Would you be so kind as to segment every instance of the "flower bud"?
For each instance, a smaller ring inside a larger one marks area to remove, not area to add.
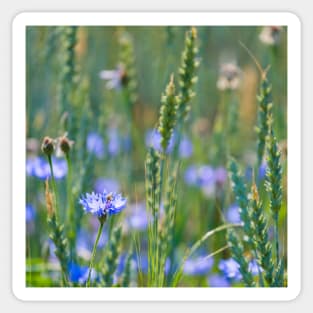
[[[45,136],[47,137],[44,137],[41,147],[42,152],[46,154],[47,156],[51,156],[51,155],[54,151],[54,140],[52,138]]]

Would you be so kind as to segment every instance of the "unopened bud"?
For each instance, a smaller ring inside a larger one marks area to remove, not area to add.
[[[44,153],[49,156],[51,156],[51,155],[54,151],[54,140],[51,138],[46,136],[43,140],[41,147],[41,148],[43,152]]]

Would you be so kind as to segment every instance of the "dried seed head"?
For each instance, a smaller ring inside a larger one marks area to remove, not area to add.
[[[54,151],[54,140],[51,138],[47,136],[45,137],[44,137],[41,147],[41,148],[43,152],[44,153],[48,156],[52,156],[51,155]]]
[[[70,152],[72,145],[73,147],[74,141],[72,141],[68,139],[66,134],[64,135],[63,136],[59,138],[59,145],[62,152],[66,155]]]

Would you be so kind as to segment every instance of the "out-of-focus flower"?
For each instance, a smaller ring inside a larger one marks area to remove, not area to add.
[[[119,154],[121,149],[121,139],[119,136],[117,129],[113,128],[112,128],[108,130],[108,152],[111,156],[115,156]]]
[[[107,81],[106,86],[107,89],[111,89],[120,90],[123,86],[127,84],[127,75],[123,65],[119,64],[116,69],[112,70],[104,70],[99,73],[99,77],[102,79]]]
[[[40,157],[31,157],[26,160],[26,172],[28,176],[31,176],[36,177],[40,179],[45,180],[48,178],[50,178],[51,174],[49,164],[44,158]],[[67,165],[65,160],[63,159],[52,158],[52,160],[54,175],[55,179],[61,179],[65,177],[67,173]]]
[[[267,169],[267,163],[263,161],[258,170],[258,175],[257,179],[259,180],[263,180],[265,177]],[[248,166],[245,171],[245,176],[246,180],[251,181],[253,177],[253,170],[251,166]]]
[[[32,222],[35,219],[36,215],[36,211],[33,205],[29,204],[27,204],[26,207],[26,223]]]
[[[208,258],[204,257],[200,256],[202,257],[187,259],[184,265],[184,274],[191,276],[202,276],[208,274],[208,273],[211,269],[214,263],[214,262],[213,258]]]
[[[162,139],[161,135],[157,130],[153,129],[154,130],[148,130],[146,134],[145,141],[147,147],[152,147],[158,151],[162,151],[161,143],[161,139]],[[167,155],[168,154],[172,152],[174,147],[174,138],[172,134],[171,140],[170,138],[169,144],[166,150]]]
[[[84,229],[80,229],[80,230],[77,235],[76,244],[76,249],[77,255],[83,259],[88,260],[90,260],[91,254],[92,253],[91,249],[93,245],[94,241],[95,243],[97,233],[93,231],[94,232],[88,232],[88,231]],[[99,249],[100,248],[104,247],[107,243],[108,239],[108,236],[107,231],[103,231],[100,236],[98,244]]]
[[[105,149],[103,139],[99,134],[95,132],[92,132],[88,134],[87,139],[86,146],[87,144],[87,150],[91,153],[95,155],[98,159],[102,159],[104,157],[105,153]]]
[[[26,146],[27,152],[28,154],[33,156],[38,154],[40,146],[39,141],[35,138],[27,138],[26,142]]]
[[[222,185],[226,182],[227,178],[227,172],[225,168],[219,167],[215,169],[209,165],[190,165],[186,170],[184,175],[184,179],[186,184],[196,186],[203,188],[213,187],[214,188],[215,184]]]
[[[187,138],[189,137],[183,136],[183,138],[181,140],[179,147],[179,156],[182,158],[190,158],[193,153],[193,146],[192,142]]]
[[[280,26],[264,26],[259,36],[260,41],[265,44],[273,46],[274,45],[278,45],[280,41],[281,37],[282,27]]]
[[[148,130],[146,134],[145,142],[147,147],[152,147],[158,151],[160,152],[164,150],[162,149],[161,144],[161,135],[157,130],[153,129],[154,130]],[[193,151],[193,145],[189,138],[188,137],[184,135],[181,139],[178,149],[178,153],[181,158],[188,158],[192,155]],[[173,134],[169,142],[166,152],[168,154],[172,153],[174,148],[175,143],[177,140],[177,134],[173,133]]]
[[[227,175],[228,177],[227,170],[223,167],[221,166],[215,169],[215,178],[216,184],[220,185],[224,185],[224,184],[227,180]]]
[[[239,270],[240,266],[233,258],[228,258],[230,259],[224,259],[220,260],[218,267],[225,276],[226,277],[233,280],[237,281],[241,280],[242,276]]]
[[[68,263],[69,280],[74,283],[85,284],[88,278],[88,274],[89,270],[88,266],[81,266],[73,262]],[[91,276],[91,281],[95,281],[97,277],[97,274],[94,269],[92,269]]]
[[[219,73],[219,77],[217,83],[217,88],[222,91],[227,90],[235,90],[239,88],[241,80],[241,71],[240,69],[235,62],[228,62],[230,63],[225,63],[221,64]]]
[[[110,178],[106,178],[100,177],[102,178],[98,178],[95,182],[94,187],[96,193],[101,193],[104,191],[110,190],[111,192],[116,193],[120,191],[120,185],[118,181],[114,179]]]
[[[145,205],[144,203],[137,203],[137,204],[129,206],[129,210],[130,214],[127,220],[129,228],[134,230],[143,231],[147,229],[148,225],[148,218],[146,210]]]
[[[86,213],[90,213],[98,217],[99,221],[104,221],[108,215],[113,215],[118,213],[122,211],[126,207],[127,199],[122,197],[120,194],[110,193],[105,192],[99,193],[92,192],[91,194],[87,193],[80,198],[79,202],[83,207]]]
[[[230,282],[225,276],[218,274],[212,274],[214,275],[210,275],[208,279],[208,283],[210,287],[229,287],[231,286]]]
[[[262,266],[261,268],[255,259],[254,259],[250,261],[248,265],[248,269],[251,273],[254,276],[258,275],[261,272],[263,272]]]
[[[239,206],[235,203],[233,203],[227,210],[225,215],[226,219],[227,222],[237,224],[237,223],[241,223],[241,220],[239,210]]]

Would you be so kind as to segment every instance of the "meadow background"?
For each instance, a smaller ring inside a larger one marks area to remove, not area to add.
[[[27,163],[26,234],[27,286],[62,286],[60,263],[47,221],[47,205],[45,195],[45,179],[51,175],[47,160],[39,148],[45,135],[56,139],[68,132],[68,139],[75,141],[71,147],[72,173],[64,157],[59,154],[53,159],[59,207],[59,222],[65,224],[63,237],[75,238],[72,250],[63,252],[70,255],[67,265],[68,279],[73,286],[85,286],[91,254],[97,232],[98,220],[84,212],[79,200],[82,193],[104,190],[122,193],[127,199],[127,206],[121,214],[109,218],[105,224],[98,246],[93,283],[100,286],[124,286],[126,276],[128,286],[146,286],[148,281],[149,255],[148,251],[149,213],[146,209],[145,162],[149,146],[159,149],[158,135],[153,132],[158,123],[161,97],[173,73],[177,90],[181,56],[185,46],[185,36],[190,27],[27,27],[27,131]],[[176,181],[177,202],[173,232],[165,265],[163,286],[171,286],[171,281],[184,255],[186,248],[190,247],[209,231],[226,222],[236,224],[241,223],[238,205],[230,184],[228,164],[230,156],[234,157],[240,166],[245,181],[249,187],[255,176],[259,179],[258,188],[269,222],[268,237],[275,242],[267,191],[264,187],[266,162],[256,168],[258,135],[256,130],[258,111],[258,99],[261,76],[253,60],[239,42],[243,42],[259,61],[263,68],[271,65],[267,77],[272,85],[274,129],[282,155],[283,179],[283,199],[279,217],[279,235],[281,254],[287,274],[286,188],[287,114],[287,29],[283,28],[279,31],[279,39],[272,46],[259,39],[263,27],[211,27],[197,27],[197,60],[200,64],[196,72],[197,80],[193,88],[195,95],[190,102],[191,109],[180,135],[179,156],[179,168]],[[242,274],[227,245],[228,239],[224,232],[220,232],[204,242],[184,264],[183,273],[178,286],[244,286]],[[219,79],[225,74],[221,69],[226,64],[235,65],[236,70],[231,74],[241,83],[233,88],[220,88]],[[259,275],[248,247],[244,254],[251,262],[250,270],[257,281]],[[105,75],[111,79],[101,79],[102,70],[116,70]],[[73,216],[68,216],[69,206],[73,206]],[[120,64],[124,65],[125,73],[118,71]],[[211,254],[221,248],[221,252],[207,258]],[[160,207],[160,219],[165,214]],[[114,231],[119,224],[121,231]]]

